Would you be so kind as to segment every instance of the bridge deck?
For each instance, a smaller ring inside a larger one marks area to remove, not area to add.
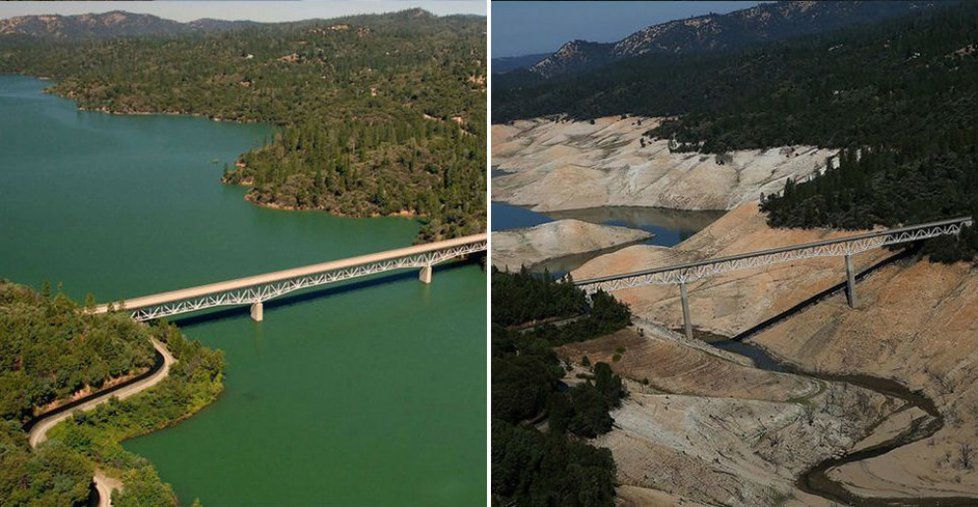
[[[315,274],[355,267],[361,265],[385,261],[486,241],[487,234],[483,233],[458,238],[353,257],[241,278],[155,294],[125,300],[115,303],[114,307],[119,308],[120,304],[127,310],[131,310],[201,297],[219,293],[263,285]],[[109,304],[95,306],[92,313],[104,313],[108,311]]]

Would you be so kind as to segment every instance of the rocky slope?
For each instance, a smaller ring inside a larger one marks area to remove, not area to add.
[[[669,153],[668,141],[643,138],[643,133],[657,124],[659,119],[636,117],[605,117],[589,122],[556,121],[545,119],[521,120],[509,125],[493,125],[492,130],[492,154],[494,166],[509,173],[493,179],[492,199],[533,207],[537,211],[564,210],[603,206],[639,206],[694,210],[714,210],[729,209],[765,194],[781,191],[786,180],[804,178],[816,171],[835,151],[803,146],[732,152],[721,156],[692,153]]]
[[[551,55],[531,67],[531,72],[546,78],[595,68],[616,60],[651,53],[684,53],[713,50],[731,50],[751,44],[822,32],[862,23],[877,21],[933,7],[939,2],[909,2],[837,1],[786,1],[767,3],[725,14],[709,14],[649,26],[613,43],[600,43],[577,40],[568,42]]]
[[[502,270],[517,271],[522,265],[529,267],[544,261],[568,255],[602,250],[647,239],[652,235],[640,230],[595,224],[571,219],[567,219],[543,224],[530,228],[510,230],[492,233],[492,264]]]
[[[537,63],[551,54],[544,53],[540,54],[532,54],[519,56],[491,58],[491,74],[500,74],[519,69],[527,68]]]
[[[836,257],[822,257],[769,266],[764,269],[749,269],[731,272],[688,284],[693,324],[700,329],[730,337],[789,308],[818,292],[844,280],[845,274],[843,261]],[[689,239],[672,248],[643,245],[631,246],[594,259],[571,273],[576,280],[759,250],[850,235],[855,233],[824,230],[773,229],[767,226],[755,203],[747,203],[738,207]],[[616,292],[615,296],[629,305],[635,314],[673,328],[683,326],[678,289],[673,286],[645,286]],[[874,250],[853,256],[855,268],[860,270],[890,255],[887,250]]]

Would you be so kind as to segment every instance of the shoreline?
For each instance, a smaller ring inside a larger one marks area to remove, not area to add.
[[[48,85],[42,92],[75,102],[76,109],[80,111],[107,114],[117,116],[183,116],[208,119],[217,122],[244,124],[261,124],[266,122],[247,119],[231,119],[204,113],[181,111],[120,110],[110,108],[109,106],[91,107],[84,106],[79,104],[77,98],[69,94],[61,94]],[[402,217],[414,219],[423,219],[427,216],[413,211],[403,210],[389,214],[354,215],[318,208],[303,208],[279,205],[274,203],[257,203],[250,193],[246,193],[244,199],[252,204],[263,208],[287,211],[314,211],[325,212],[333,216],[348,218]],[[235,185],[254,189],[253,182],[247,181],[236,183],[225,182],[222,177],[221,184]],[[44,81],[57,82],[54,78],[44,78],[23,74],[17,74],[25,77],[29,77]],[[284,125],[273,123],[266,123],[277,128]]]
[[[244,197],[245,200],[256,206],[264,208],[282,211],[315,212],[324,212],[334,217],[361,219],[366,218],[401,217],[401,218],[420,219],[427,217],[427,215],[408,210],[403,210],[387,214],[376,213],[368,215],[355,215],[332,211],[321,208],[307,208],[281,205],[276,203],[267,203],[257,202],[250,192],[247,192]],[[243,182],[239,183],[229,183],[222,180],[221,184],[234,185],[249,188],[254,188],[252,184]]]
[[[61,94],[51,86],[44,87],[41,92],[74,102],[76,110],[81,111],[106,114],[117,116],[184,116],[196,118],[205,118],[217,122],[245,124],[266,124],[276,128],[282,128],[285,124],[265,122],[247,119],[231,119],[205,113],[181,111],[118,110],[106,106],[92,107],[80,105],[78,99],[71,94]],[[332,216],[347,218],[366,218],[399,217],[408,218],[414,220],[423,220],[429,216],[410,210],[402,210],[388,214],[374,213],[367,215],[350,214],[318,208],[302,208],[280,205],[272,203],[260,203],[255,201],[250,192],[246,192],[244,199],[257,206],[269,209],[288,211],[310,211],[325,212]],[[50,82],[57,83],[56,79],[49,77],[40,77],[17,72],[12,74]],[[236,183],[225,182],[222,176],[220,183],[255,188],[246,181]]]

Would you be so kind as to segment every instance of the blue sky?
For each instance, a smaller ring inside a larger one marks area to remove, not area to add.
[[[715,12],[724,13],[757,5],[759,1],[645,2],[508,2],[493,1],[492,6],[492,57],[500,57],[552,52],[564,42],[575,39],[603,42],[616,41],[631,33],[647,26],[667,21]]]
[[[202,18],[264,21],[268,22],[297,20],[315,18],[328,18],[354,14],[388,12],[420,7],[439,15],[464,13],[486,15],[485,1],[476,0],[397,0],[255,1],[233,1],[174,1],[152,2],[136,1],[132,2],[86,1],[44,2],[39,1],[17,2],[0,2],[0,18],[34,14],[66,14],[98,13],[116,10],[152,14],[165,18],[184,22]]]

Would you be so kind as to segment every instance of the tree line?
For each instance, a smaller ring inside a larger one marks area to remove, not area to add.
[[[631,314],[627,307],[602,292],[594,296],[592,309],[586,304],[583,292],[566,281],[558,282],[549,277],[537,277],[524,270],[513,274],[494,270],[492,274],[493,301],[491,338],[492,342],[492,491],[494,503],[524,505],[609,506],[614,504],[616,467],[609,450],[588,445],[584,440],[611,431],[613,420],[609,414],[627,394],[620,377],[605,363],[596,363],[588,374],[572,387],[564,383],[565,370],[552,348],[567,342],[591,339],[624,327],[630,323]],[[550,322],[527,328],[521,325],[569,317],[576,319],[559,327]],[[546,421],[545,431],[534,428],[542,421]]]

